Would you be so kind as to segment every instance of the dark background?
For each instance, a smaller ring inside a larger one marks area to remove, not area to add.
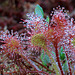
[[[50,16],[50,14],[53,9],[54,8],[58,6],[59,4],[61,7],[65,7],[66,10],[69,10],[69,15],[75,19],[75,0],[0,0],[0,30],[3,30],[8,29],[10,31],[12,28],[14,31],[18,31],[20,33],[24,32],[23,29],[24,29],[23,24],[18,23],[22,20],[20,19],[26,19],[26,13],[29,13],[34,11],[36,4],[39,4],[43,9],[45,13],[45,16],[48,15]]]

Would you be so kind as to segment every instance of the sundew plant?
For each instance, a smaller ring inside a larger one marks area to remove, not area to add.
[[[23,22],[24,26],[25,29],[24,29],[26,33],[19,34],[18,32],[13,32],[13,30],[11,30],[11,32],[7,30],[5,31],[0,31],[0,71],[1,75],[35,75],[75,75],[75,23],[73,18],[70,18],[70,17],[67,11],[66,11],[63,6],[62,8],[59,6],[55,8],[53,8],[53,10],[50,16],[52,17],[50,19],[48,15],[45,19],[44,16],[43,8],[38,5],[36,5],[35,11],[31,13],[27,13],[27,15],[28,19],[24,20],[22,18]]]

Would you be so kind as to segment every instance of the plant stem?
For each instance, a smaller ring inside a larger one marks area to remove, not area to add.
[[[47,72],[41,71],[29,71],[26,73],[43,73],[44,74],[49,75]]]
[[[37,63],[49,71],[53,73],[55,73],[55,72],[46,67],[37,61],[31,58],[30,57],[31,60]]]
[[[58,64],[59,67],[62,75],[64,75],[61,65],[59,58],[59,56],[57,48],[57,43],[54,44],[55,49],[56,57]]]
[[[57,64],[53,56],[52,57],[52,53],[51,55],[49,51],[46,47],[44,47],[45,51],[49,57],[52,63],[54,69],[56,73],[56,75],[61,75],[61,73],[60,69]]]
[[[70,73],[70,75],[72,75],[71,68],[70,67],[70,63],[68,61],[68,56],[66,52],[65,52],[67,60]]]

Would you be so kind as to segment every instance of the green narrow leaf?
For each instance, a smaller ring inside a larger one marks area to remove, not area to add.
[[[60,55],[60,59],[63,60],[65,59],[65,53],[61,52]]]
[[[44,17],[44,13],[42,7],[40,5],[36,5],[35,12],[35,14],[38,14],[38,16],[41,16],[42,19]]]
[[[64,51],[63,53],[64,50],[62,46],[59,52],[60,59],[63,60],[66,58]]]
[[[44,59],[43,58],[42,63],[44,66],[47,66],[46,60]]]
[[[46,20],[49,24],[49,16],[48,17],[47,15]]]
[[[66,60],[62,67],[63,70],[66,71],[68,70],[68,67],[67,62]]]
[[[45,55],[44,58],[45,56],[44,61],[45,59],[47,64],[50,63],[50,60],[48,55],[46,53]]]
[[[45,66],[47,66],[47,63],[45,59],[44,50],[43,50],[40,57],[41,57],[42,64]]]
[[[62,53],[64,50],[62,46],[60,50]]]
[[[44,54],[44,50],[43,49],[40,57],[42,61],[43,60]]]
[[[43,65],[46,66],[47,66],[48,63],[50,63],[50,60],[48,55],[46,54],[44,54],[44,50],[43,49],[40,57]]]

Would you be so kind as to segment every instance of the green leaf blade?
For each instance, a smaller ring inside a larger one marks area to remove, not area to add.
[[[46,18],[46,20],[49,24],[49,20],[50,20],[48,15]]]
[[[59,55],[61,60],[64,60],[66,57],[64,51],[63,53],[64,50],[62,46],[59,53]]]
[[[44,50],[43,49],[40,57],[43,65],[47,67],[47,64],[50,63],[50,60],[48,55],[46,54],[44,54]]]
[[[44,54],[44,50],[43,49],[40,57],[42,61],[43,60]]]
[[[60,53],[60,59],[63,60],[65,59],[65,53],[61,52],[63,53]]]
[[[66,71],[68,70],[68,67],[67,62],[66,60],[62,67],[63,70]]]
[[[46,53],[45,56],[46,63],[50,63],[50,60],[48,55]]]
[[[42,19],[44,17],[44,13],[42,7],[39,5],[37,5],[35,9],[35,14],[38,14],[38,16],[41,16]]]

